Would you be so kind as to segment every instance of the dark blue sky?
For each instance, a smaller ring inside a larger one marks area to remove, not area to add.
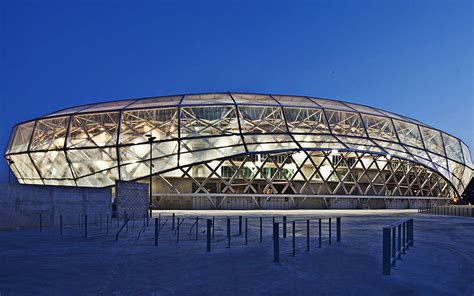
[[[12,125],[65,107],[108,100],[192,92],[233,91],[306,95],[333,98],[370,105],[412,117],[457,136],[473,148],[474,68],[473,1],[299,1],[278,2],[236,1],[222,4],[218,1],[172,1],[166,2],[120,1],[15,1],[1,0],[0,5],[0,82],[1,117],[0,144],[4,151]],[[7,167],[2,161],[0,182],[7,181]]]

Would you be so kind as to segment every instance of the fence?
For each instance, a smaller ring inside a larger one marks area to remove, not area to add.
[[[406,250],[413,246],[414,240],[413,219],[407,219],[392,224],[383,228],[383,275],[391,275],[391,268],[396,265],[396,260],[401,259],[401,255],[406,253]]]
[[[437,215],[461,216],[466,217],[474,217],[474,206],[438,206],[440,207],[424,208],[420,208],[418,209],[418,213],[423,213]]]

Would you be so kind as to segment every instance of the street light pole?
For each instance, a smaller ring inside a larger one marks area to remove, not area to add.
[[[153,134],[150,134],[145,136],[147,137],[150,145],[150,149],[149,154],[150,155],[149,160],[149,170],[150,168],[149,177],[149,218],[153,217],[152,216],[152,177],[153,171],[152,156],[153,146],[152,148],[153,142],[153,141],[157,138],[151,135]]]

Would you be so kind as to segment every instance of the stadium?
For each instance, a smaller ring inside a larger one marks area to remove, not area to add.
[[[115,101],[79,106],[58,111],[40,118],[18,124],[13,129],[5,155],[6,160],[20,183],[30,184],[91,187],[114,187],[116,181],[152,182],[153,207],[160,209],[259,209],[322,208],[412,208],[445,204],[459,198],[471,180],[473,165],[469,149],[460,139],[413,119],[372,107],[334,100],[299,96],[235,93],[210,93],[178,95]]]

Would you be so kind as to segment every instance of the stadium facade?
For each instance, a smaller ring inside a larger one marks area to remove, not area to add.
[[[107,102],[64,109],[37,119],[21,123],[14,127],[5,157],[20,183],[32,184],[99,187],[114,186],[116,180],[148,182],[152,174],[154,208],[298,208],[417,207],[429,204],[445,204],[460,196],[471,180],[473,165],[468,146],[457,138],[413,119],[368,106],[333,100],[300,96],[234,93],[210,93],[157,97]]]

